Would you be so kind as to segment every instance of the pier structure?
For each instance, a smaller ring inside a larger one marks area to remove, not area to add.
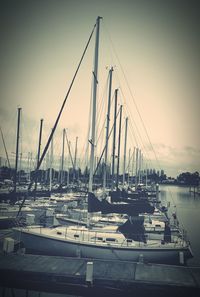
[[[24,290],[29,297],[29,291],[46,292],[57,294],[70,294],[78,296],[153,296],[150,294],[155,294],[158,296],[182,296],[199,296],[200,292],[200,267],[192,267],[152,264],[147,264],[142,261],[142,256],[140,262],[113,261],[105,260],[73,258],[38,255],[24,254],[0,254],[0,290],[1,296],[6,297],[8,290],[12,291],[13,296],[17,296],[14,291]]]

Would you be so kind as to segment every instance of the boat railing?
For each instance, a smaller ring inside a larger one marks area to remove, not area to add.
[[[75,240],[79,242],[90,242],[96,244],[102,244],[107,246],[111,246],[131,247],[135,246],[136,247],[155,247],[162,246],[169,247],[167,246],[174,247],[185,247],[191,244],[185,240],[186,232],[183,236],[179,236],[171,235],[171,240],[167,241],[163,239],[153,239],[150,233],[146,240],[144,240],[144,237],[141,237],[141,234],[134,234],[134,238],[138,238],[136,240],[129,238],[116,237],[111,234],[113,233],[108,233],[104,232],[104,233],[97,231],[93,232],[86,230],[75,229],[74,232],[70,232],[69,228],[67,227],[62,230],[57,230],[57,235],[59,235],[66,239]],[[26,229],[31,232],[34,228],[38,228],[40,234],[44,234],[44,227],[40,226],[27,226]],[[20,233],[25,229],[22,226]]]
[[[141,234],[134,234],[133,238],[137,238],[138,239],[124,238],[118,238],[114,236],[112,236],[112,233],[104,233],[97,231],[93,232],[86,230],[82,230],[78,229],[73,231],[75,232],[70,232],[67,227],[66,227],[64,232],[60,232],[60,235],[64,235],[65,240],[66,239],[70,239],[75,240],[79,242],[91,242],[96,244],[97,243],[101,244],[101,243],[109,245],[119,245],[123,247],[127,246],[128,248],[137,244],[138,247],[145,247],[150,246],[167,245],[168,243],[172,246],[176,247],[181,246],[185,246],[187,243],[182,236],[172,235],[171,236],[170,240],[168,240],[164,239],[164,236],[160,238],[157,239],[153,238],[153,234],[148,234],[148,237],[144,238]],[[59,234],[58,231],[57,234]]]

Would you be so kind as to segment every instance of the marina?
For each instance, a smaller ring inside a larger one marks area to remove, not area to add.
[[[162,77],[166,76],[168,64],[174,69],[174,64],[163,56],[164,72],[157,73],[155,87],[151,89],[149,81],[152,75],[148,74],[151,49],[150,37],[148,42],[149,50],[143,43],[143,34],[136,33],[139,28],[144,29],[141,25],[129,27],[135,32],[130,39],[123,33],[124,43],[116,38],[126,23],[108,21],[119,51],[127,44],[123,51],[124,61],[129,74],[126,75],[113,44],[100,9],[90,26],[88,20],[77,21],[76,26],[71,26],[75,18],[68,25],[61,7],[65,7],[68,0],[64,0],[58,7],[52,2],[52,16],[57,15],[57,25],[42,2],[43,7],[46,15],[42,21],[47,17],[48,21],[45,31],[37,31],[44,37],[33,44],[32,56],[39,43],[44,43],[45,52],[38,48],[38,53],[45,53],[37,70],[38,82],[43,81],[42,92],[51,89],[47,96],[36,95],[40,89],[39,84],[27,93],[27,102],[22,99],[24,106],[18,106],[14,124],[7,125],[11,132],[7,132],[6,123],[11,116],[8,110],[0,128],[2,145],[0,160],[0,293],[2,297],[118,296],[197,296],[200,292],[200,243],[199,230],[200,220],[199,211],[200,207],[199,192],[200,177],[198,157],[200,152],[196,141],[190,137],[196,133],[188,133],[187,142],[180,137],[181,128],[187,136],[187,128],[183,129],[181,116],[175,113],[175,102],[181,95],[170,82],[172,74],[168,76],[170,88]],[[55,75],[52,81],[39,73],[52,63],[47,73]],[[55,45],[56,56],[52,59],[46,58]],[[62,95],[62,100],[57,100],[50,96],[54,89],[54,96]],[[134,73],[137,62],[143,72]],[[59,44],[62,51],[62,59],[59,66]],[[51,35],[46,31],[50,24],[52,19]],[[26,110],[28,101],[31,107],[29,115]],[[67,90],[62,83],[65,79],[68,83]],[[157,60],[151,64],[155,72]],[[127,5],[131,7],[137,5],[134,1]],[[153,51],[159,61],[155,45]],[[59,68],[69,73],[58,73]],[[26,89],[26,76],[22,89]],[[5,13],[8,14],[8,7],[5,3]],[[35,117],[40,113],[40,123]],[[33,2],[33,9],[40,7]],[[133,25],[136,18],[129,18]],[[63,14],[63,22],[57,11]],[[177,85],[181,76],[177,74]],[[56,81],[55,77],[59,77],[60,84]],[[29,8],[30,3],[25,5],[25,9]],[[176,94],[173,102],[169,100]],[[19,11],[13,18],[19,17]],[[34,20],[30,16],[30,25]],[[23,32],[19,22],[17,26]],[[133,85],[136,93],[133,97]],[[198,125],[193,125],[194,132]],[[169,114],[174,116],[170,121]],[[5,97],[8,91],[5,87]],[[162,116],[158,117],[160,109]],[[184,104],[178,105],[183,109]],[[83,39],[83,32],[87,33]],[[86,28],[86,22],[90,29]]]
[[[194,257],[188,260],[186,265],[172,265],[149,263],[140,250],[140,254],[137,261],[122,261],[118,259],[111,260],[88,258],[80,257],[80,253],[74,257],[70,257],[39,255],[30,254],[24,247],[24,245],[17,244],[14,254],[12,253],[1,254],[0,265],[1,275],[5,276],[1,280],[1,291],[5,297],[9,296],[12,287],[17,297],[24,296],[22,294],[40,291],[52,294],[66,294],[80,296],[89,296],[105,294],[107,296],[130,296],[135,292],[144,296],[149,296],[149,291],[166,296],[170,295],[175,296],[198,296],[200,288],[200,259],[199,237],[195,231],[194,224],[198,224],[199,217],[197,212],[193,214],[193,220],[190,220],[190,213],[197,209],[200,202],[190,195],[187,188],[168,186],[160,186],[160,194],[162,198],[169,197],[169,191],[173,191],[174,203],[176,202],[179,215],[179,219],[183,221],[187,230],[194,230],[190,234],[190,241]],[[13,231],[9,229],[1,231],[1,251],[3,247],[4,238],[13,238]],[[93,263],[93,273],[89,283],[86,279],[87,263]]]

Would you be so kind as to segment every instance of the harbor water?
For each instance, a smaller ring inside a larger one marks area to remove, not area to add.
[[[184,187],[169,185],[171,186],[165,185],[160,185],[160,199],[164,205],[170,204],[170,212],[176,212],[179,222],[180,226],[184,227],[187,233],[187,236],[191,244],[192,251],[194,255],[194,257],[188,261],[188,265],[193,266],[200,266],[200,196],[189,192],[188,187]]]

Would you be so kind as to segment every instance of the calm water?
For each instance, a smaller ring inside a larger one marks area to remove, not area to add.
[[[192,266],[200,266],[200,196],[198,195],[194,196],[193,194],[189,193],[189,189],[185,187],[171,186],[160,185],[160,199],[165,206],[169,200],[170,204],[170,208],[172,212],[176,209],[176,211],[180,225],[183,225],[187,232],[188,239],[190,240],[191,246],[194,256],[194,258],[188,261],[188,264]]]

